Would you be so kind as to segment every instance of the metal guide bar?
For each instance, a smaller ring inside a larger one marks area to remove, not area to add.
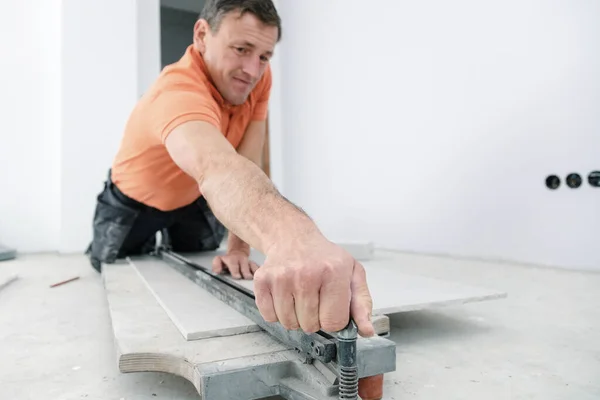
[[[274,323],[266,322],[261,315],[255,303],[254,294],[240,286],[181,256],[166,249],[160,249],[157,255],[163,259],[166,263],[177,270],[189,279],[203,288],[251,320],[263,329],[285,344],[298,350],[309,359],[315,359],[324,363],[328,363],[336,360],[337,352],[336,344],[329,334],[321,331],[313,334],[306,333],[301,330],[289,331],[278,322]]]

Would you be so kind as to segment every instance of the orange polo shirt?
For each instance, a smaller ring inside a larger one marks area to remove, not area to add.
[[[156,81],[135,107],[126,125],[120,147],[112,165],[112,180],[125,195],[149,206],[165,211],[173,210],[190,204],[201,196],[197,183],[174,163],[167,151],[164,142],[169,133],[180,124],[194,120],[204,121],[212,124],[219,129],[234,148],[238,147],[251,120],[266,120],[271,86],[271,72],[269,66],[243,105],[233,106],[225,101],[211,81],[206,67],[200,54],[190,45],[180,60],[172,65],[165,67]]]

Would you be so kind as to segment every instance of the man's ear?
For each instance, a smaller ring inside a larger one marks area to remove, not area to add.
[[[206,40],[209,33],[210,27],[208,23],[205,19],[198,19],[194,26],[193,37],[194,45],[197,51],[204,53],[206,46]]]

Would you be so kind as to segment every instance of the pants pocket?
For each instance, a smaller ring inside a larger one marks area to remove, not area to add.
[[[176,215],[176,222],[168,228],[168,233],[169,241],[173,250],[177,252],[188,252],[211,251],[217,249],[223,239],[225,232],[225,228],[215,216],[209,208],[205,201],[202,199],[195,202],[183,209],[178,211]]]
[[[214,250],[219,247],[225,235],[226,230],[224,226],[216,217],[203,197],[202,197],[196,201],[196,205],[198,206],[206,224],[206,228],[201,237],[202,246],[207,250]]]
[[[140,211],[123,204],[116,199],[108,188],[98,196],[93,222],[93,239],[90,250],[92,258],[107,263],[113,263],[117,259],[119,251],[133,226]]]

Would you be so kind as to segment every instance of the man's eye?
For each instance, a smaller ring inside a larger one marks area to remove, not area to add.
[[[245,52],[245,48],[239,47],[237,47],[236,50],[238,53],[243,54]]]

